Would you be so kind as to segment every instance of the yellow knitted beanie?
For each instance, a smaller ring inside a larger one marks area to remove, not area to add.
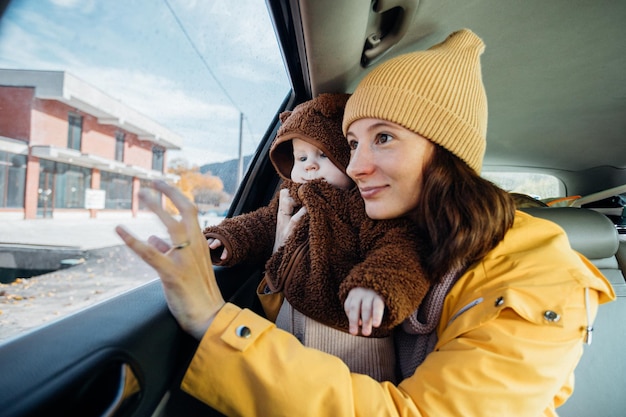
[[[409,53],[394,58],[377,66],[360,82],[346,105],[342,127],[345,135],[351,123],[361,118],[375,118],[394,122],[442,146],[460,158],[479,174],[486,146],[487,112],[487,101],[481,73],[480,56],[484,50],[484,42],[470,30],[464,29],[453,33],[444,41],[424,51]]]

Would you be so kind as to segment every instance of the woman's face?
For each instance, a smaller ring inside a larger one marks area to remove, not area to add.
[[[429,161],[434,149],[433,143],[421,136],[394,123],[379,119],[358,119],[350,125],[346,137],[352,150],[350,162],[347,168],[347,173],[356,183],[364,200],[367,214],[371,219],[390,219],[405,215],[417,207],[422,187],[422,174],[424,165]]]

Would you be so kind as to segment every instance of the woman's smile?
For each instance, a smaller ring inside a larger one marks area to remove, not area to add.
[[[361,195],[364,200],[368,199],[372,199],[377,197],[384,191],[387,186],[369,186],[365,187],[363,186],[359,186],[359,188]]]

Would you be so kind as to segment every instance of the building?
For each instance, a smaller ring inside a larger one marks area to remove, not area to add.
[[[65,71],[43,71],[0,69],[0,218],[31,218],[74,216],[97,217],[112,213],[128,212],[134,217],[142,210],[137,197],[140,187],[153,179],[172,179],[164,171],[168,149],[181,149],[182,138],[163,126]]]

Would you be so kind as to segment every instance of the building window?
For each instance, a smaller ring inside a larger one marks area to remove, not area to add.
[[[131,209],[132,197],[132,177],[105,171],[102,171],[100,188],[106,191],[105,203],[105,209]]]
[[[125,133],[121,131],[117,131],[115,136],[116,140],[115,156],[115,160],[122,162],[123,162],[124,158]]]
[[[26,155],[14,154],[8,152],[0,151],[0,207],[5,208],[24,208],[24,199],[26,172],[26,163],[27,159]]]
[[[39,205],[42,209],[63,208],[67,208],[76,209],[85,207],[85,197],[86,189],[90,187],[91,181],[91,169],[63,163],[46,160],[41,160],[40,165],[39,192]]]
[[[55,190],[54,194],[55,202],[55,208],[85,208],[85,195],[86,189],[90,187],[91,181],[91,169],[57,162],[56,167]]]
[[[157,147],[153,147],[152,152],[153,152],[152,165],[152,169],[161,172],[163,172],[164,164],[164,149]]]
[[[69,126],[68,131],[68,148],[70,149],[81,150],[82,129],[83,117],[75,114],[70,114],[68,118],[68,122]]]

